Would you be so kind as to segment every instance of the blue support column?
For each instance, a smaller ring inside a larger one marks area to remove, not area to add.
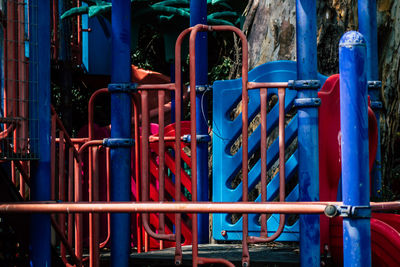
[[[369,186],[368,153],[367,79],[366,72],[367,61],[366,42],[362,35],[354,30],[345,34],[340,40],[339,57],[340,87],[340,101],[341,111],[340,116],[341,122],[342,180],[343,204],[349,206],[353,212],[353,216],[343,218],[343,232],[344,266],[371,266],[371,241],[370,216],[370,190]],[[356,216],[361,209],[368,212],[362,216]]]
[[[197,90],[196,97],[196,115],[197,135],[208,135],[208,126],[207,119],[208,109],[206,91],[206,86],[208,83],[208,55],[207,32],[198,32],[196,40],[196,87],[203,90]],[[208,201],[208,142],[197,142],[197,171],[198,179],[197,184],[198,192],[198,201]],[[207,24],[207,0],[190,0],[190,26],[194,26],[198,24]],[[198,240],[200,244],[208,243],[209,219],[208,214],[198,214]]]
[[[319,201],[319,173],[318,150],[318,108],[315,106],[304,106],[298,108],[298,125],[299,178],[300,201]],[[297,27],[296,31],[297,45],[297,78],[300,80],[317,80],[317,53],[316,30],[316,0],[296,0],[296,19]],[[300,215],[300,254],[301,266],[320,266],[320,236],[319,215]],[[317,98],[317,90],[299,90],[297,97],[299,99]]]
[[[377,27],[377,11],[376,0],[359,0],[358,3],[359,32],[363,35],[367,43],[367,81],[375,81],[379,80],[378,61]],[[378,144],[376,158],[371,176],[372,182],[372,193],[377,197],[382,186],[381,167],[381,157],[380,134],[380,106],[381,106],[379,94],[379,88],[372,88],[368,90],[371,100],[371,105],[375,113],[378,123]]]
[[[30,54],[29,63],[30,89],[31,97],[33,92],[38,93],[38,99],[40,99],[40,104],[35,111],[37,114],[30,114],[39,118],[39,145],[38,149],[40,160],[32,163],[32,174],[30,191],[32,201],[47,201],[51,199],[50,178],[50,113],[50,105],[51,101],[50,92],[50,0],[29,0],[29,9],[30,19],[29,23],[30,31],[30,40],[29,44]],[[49,214],[31,214],[30,229],[30,265],[36,267],[51,266],[50,242],[51,238],[51,226]]]
[[[130,40],[131,11],[130,4],[130,0],[112,0],[112,75],[111,79],[113,84],[131,84]],[[111,150],[111,201],[130,201],[130,189],[131,147],[113,147]],[[117,267],[129,266],[130,242],[130,215],[126,213],[115,213],[111,215],[111,265]],[[131,138],[131,99],[129,91],[111,91],[111,138]]]

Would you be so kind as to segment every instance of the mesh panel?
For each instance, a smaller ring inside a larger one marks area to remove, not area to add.
[[[37,43],[33,43],[29,42],[29,37],[33,34],[37,34],[37,21],[30,21],[37,16],[29,16],[33,12],[37,12],[37,7],[29,6],[28,0],[9,0],[7,1],[0,1],[1,17],[1,30],[0,34],[1,42],[1,93],[0,126],[1,130],[0,137],[0,159],[13,160],[29,160],[38,158],[37,147],[38,149],[38,120],[37,116],[38,100],[37,84],[38,80],[37,58],[32,55],[37,55]]]

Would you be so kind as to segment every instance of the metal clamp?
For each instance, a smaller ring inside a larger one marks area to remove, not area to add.
[[[298,98],[294,100],[294,106],[297,107],[319,107],[321,104],[321,99],[319,98]]]
[[[134,145],[135,144],[135,140],[130,138],[107,138],[103,139],[103,146],[112,148],[119,147],[130,147]]]
[[[320,88],[321,84],[319,80],[289,80],[288,83],[288,88],[294,89],[297,90],[309,90],[311,89],[316,90]]]
[[[211,137],[207,134],[208,135],[196,135],[196,139],[198,143],[207,143],[211,141]],[[187,134],[189,135],[186,135],[182,136],[182,141],[186,143],[190,143],[191,141],[191,135]]]
[[[137,84],[135,83],[112,83],[108,85],[108,91],[111,92],[128,92],[137,91]]]
[[[339,216],[346,218],[353,218],[358,219],[367,218],[371,218],[371,207],[369,206],[357,206],[345,205],[337,206],[333,205],[329,205],[325,208],[324,212],[326,216],[330,218],[334,217]]]
[[[380,81],[368,81],[368,89],[380,89],[382,86],[382,82]]]
[[[213,86],[212,88],[212,85],[197,85],[195,86],[196,92],[197,93],[202,93],[207,91],[212,90]],[[188,86],[188,91],[190,94],[190,86]]]
[[[371,101],[371,108],[375,110],[378,109],[382,109],[383,106],[381,101]]]

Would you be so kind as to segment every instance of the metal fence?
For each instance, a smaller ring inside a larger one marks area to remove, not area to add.
[[[37,44],[30,42],[30,35],[38,31],[36,17],[31,15],[37,7],[29,4],[27,0],[0,1],[0,16],[1,20],[0,35],[1,65],[0,63],[1,81],[0,128],[0,159],[7,160],[27,160],[38,159],[39,125],[37,108],[39,104],[38,95],[38,65],[35,51],[37,51]]]

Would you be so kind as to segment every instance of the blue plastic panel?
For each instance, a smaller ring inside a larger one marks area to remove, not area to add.
[[[233,156],[230,151],[232,145],[241,134],[242,125],[241,114],[231,121],[231,112],[241,100],[241,78],[236,80],[216,81],[213,86],[213,202],[237,202],[242,200],[242,182],[233,189],[230,182],[241,172],[242,158],[242,149],[241,146]],[[291,61],[277,61],[264,64],[249,72],[249,81],[260,82],[286,82],[297,78],[296,63]],[[231,214],[213,214],[213,239],[218,240],[242,240],[242,217],[235,223],[231,223]],[[249,90],[249,102],[248,106],[249,116],[249,123],[260,112],[260,103],[259,90]],[[287,220],[283,234],[277,240],[282,241],[297,241],[299,237],[299,226],[297,221],[289,225]],[[286,162],[286,182],[290,182],[297,172],[298,158],[296,150]],[[259,159],[249,171],[249,193],[260,181],[261,163]],[[248,138],[249,158],[260,148],[260,125]],[[287,147],[297,136],[297,114],[292,119],[286,127],[285,141]],[[279,156],[278,139],[276,139],[267,150],[267,169],[271,168]],[[268,134],[278,125],[278,102],[269,112],[267,116],[267,132]],[[259,214],[249,214],[249,235],[258,237],[261,229],[259,222]],[[279,189],[279,172],[267,186],[268,201],[272,201],[278,195]],[[286,89],[285,112],[291,110],[297,94],[295,90]],[[279,223],[279,214],[274,214],[268,220],[267,227],[270,236],[277,230]],[[286,201],[298,201],[298,185],[286,196]],[[277,93],[277,89],[268,89],[268,97]],[[325,81],[326,77],[320,75],[321,84]],[[226,235],[222,236],[221,231],[225,231]],[[255,201],[260,201],[260,195]]]
[[[96,75],[111,75],[111,25],[109,21],[100,16],[91,18],[88,17],[88,15],[82,15],[82,28],[85,30],[90,29],[90,31],[82,31],[82,61],[83,65],[89,74]],[[83,5],[87,5],[84,2]]]

